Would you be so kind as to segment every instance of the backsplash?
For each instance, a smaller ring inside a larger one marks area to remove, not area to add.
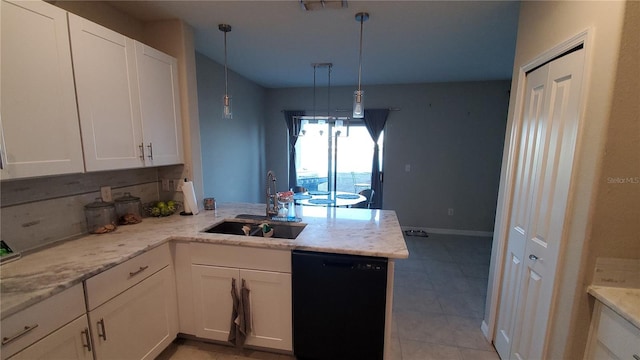
[[[117,198],[128,192],[141,198],[142,203],[154,201],[162,197],[163,199],[172,198],[178,194],[171,192],[164,192],[160,195],[158,168],[136,169],[56,176],[21,180],[3,181],[0,185],[0,236],[16,251],[20,252],[87,233],[84,211],[84,206],[100,196],[100,186],[108,186],[112,187],[112,197]],[[163,168],[163,173],[181,173],[182,165]]]

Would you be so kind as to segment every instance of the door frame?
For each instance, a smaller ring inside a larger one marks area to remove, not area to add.
[[[524,109],[527,72],[555,59],[579,45],[583,45],[585,53],[585,60],[583,70],[583,83],[579,98],[579,113],[577,138],[574,156],[576,162],[583,146],[582,136],[584,124],[584,113],[590,80],[594,29],[588,28],[533,58],[518,69],[517,88],[514,98],[514,110],[512,120],[508,126],[508,135],[505,139],[505,147],[503,153],[503,166],[497,205],[500,213],[496,215],[489,280],[485,309],[485,315],[481,325],[481,329],[486,339],[493,343],[496,336],[496,327],[501,289],[504,272],[504,259],[506,255],[508,234],[511,217],[510,211],[513,200],[518,151],[520,146],[520,134],[522,126]],[[569,218],[573,208],[572,203],[576,174],[575,167],[571,176],[569,193],[565,219]],[[556,273],[560,270],[564,261],[564,250],[568,233],[565,229],[559,252]],[[554,290],[550,314],[553,314],[556,295]],[[558,287],[560,282],[557,282],[554,288]],[[575,280],[572,286],[578,285]],[[549,323],[547,329],[552,329]]]

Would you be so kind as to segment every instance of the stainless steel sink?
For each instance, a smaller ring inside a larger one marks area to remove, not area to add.
[[[262,229],[260,225],[267,222],[273,231],[271,238],[286,239],[296,239],[300,233],[304,230],[306,224],[294,223],[282,223],[263,220],[243,219],[235,218],[237,219],[227,219],[211,227],[204,230],[204,232],[211,233],[229,234],[234,235],[260,237],[264,237]],[[249,233],[245,234],[243,227],[249,227]]]

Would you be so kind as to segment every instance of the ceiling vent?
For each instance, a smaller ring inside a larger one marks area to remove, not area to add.
[[[346,0],[300,0],[300,3],[303,9],[307,11],[311,11],[327,9],[340,9],[349,7]]]

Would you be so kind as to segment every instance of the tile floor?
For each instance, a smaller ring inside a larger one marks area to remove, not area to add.
[[[486,341],[480,330],[484,309],[491,248],[491,238],[453,235],[430,234],[426,237],[405,236],[410,255],[409,259],[396,261],[392,333],[392,360],[499,360],[493,346]],[[182,339],[178,339],[159,356],[156,360],[196,360],[200,359],[217,360],[295,360],[292,356],[249,350],[240,350],[230,347]]]

